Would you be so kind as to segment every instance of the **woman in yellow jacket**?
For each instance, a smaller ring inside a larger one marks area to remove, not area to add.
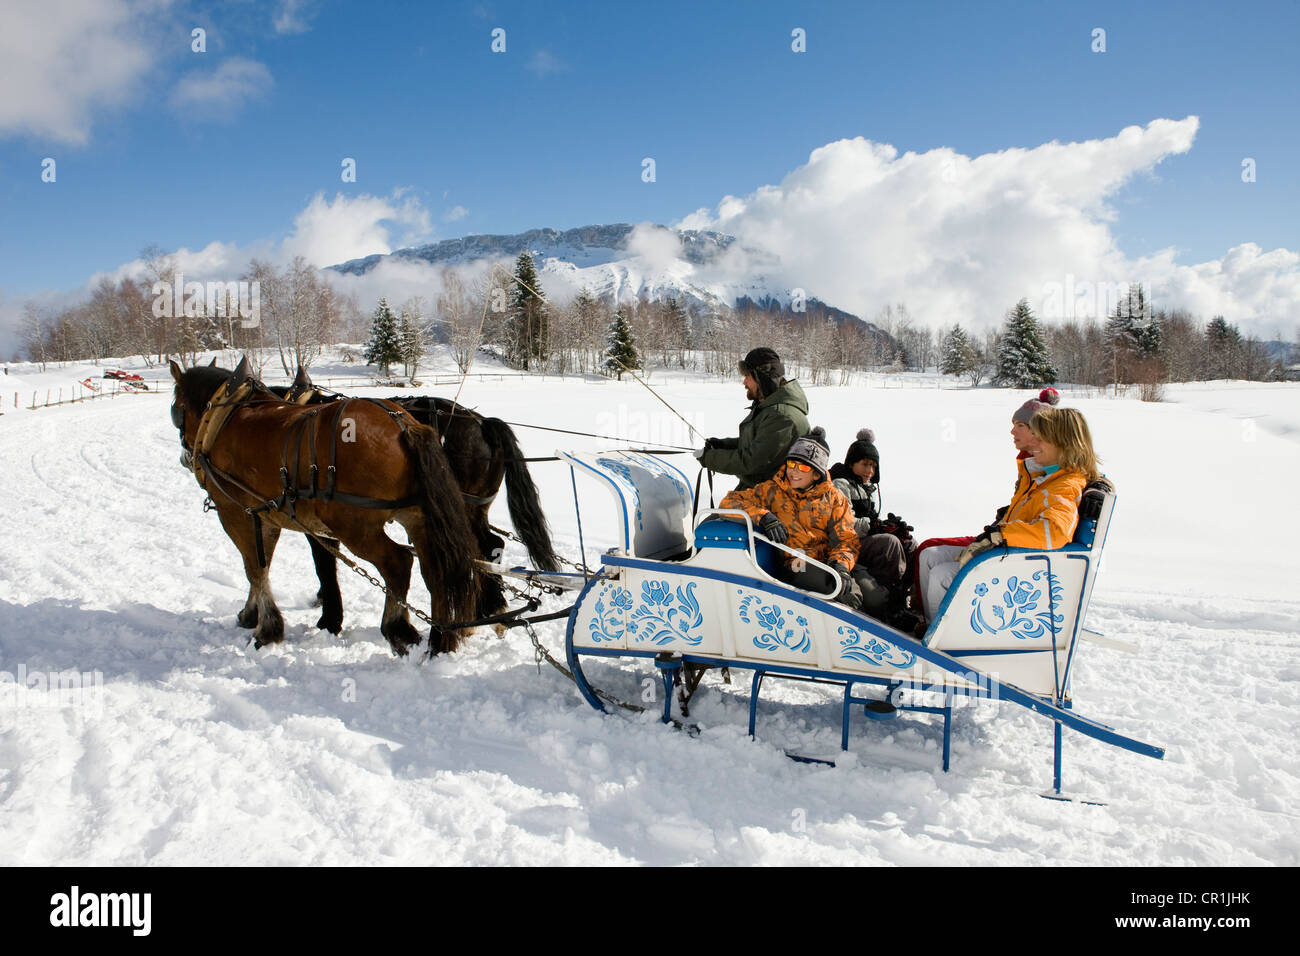
[[[1079,502],[1086,485],[1099,477],[1098,461],[1086,421],[1078,409],[1046,407],[1035,413],[1029,424],[1034,436],[1033,457],[1018,461],[1018,482],[1011,504],[996,526],[991,526],[966,547],[944,546],[926,549],[920,561],[920,581],[927,619],[931,620],[958,571],[970,558],[991,548],[1003,546],[1047,550],[1058,549],[1071,542],[1078,523]]]

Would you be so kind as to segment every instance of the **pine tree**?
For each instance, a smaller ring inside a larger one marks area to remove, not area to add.
[[[1224,379],[1237,377],[1240,372],[1242,343],[1240,332],[1235,324],[1229,324],[1221,314],[1212,318],[1206,329],[1205,337],[1206,345],[1206,371],[1209,379]]]
[[[624,370],[641,368],[641,362],[634,340],[631,327],[621,306],[615,313],[607,331],[606,340],[606,359],[604,366],[607,373],[616,373],[620,380]]]
[[[1027,299],[1021,299],[1007,316],[998,348],[998,369],[995,381],[1000,385],[1007,385],[1020,388],[1039,387],[1051,384],[1058,374],[1050,362],[1041,329],[1030,308]]]
[[[516,367],[527,370],[531,364],[544,363],[548,356],[549,337],[547,327],[547,314],[535,268],[529,253],[525,251],[518,256],[515,273],[516,282],[512,283],[511,300],[506,324],[507,358]]]
[[[971,370],[978,358],[977,352],[968,335],[960,324],[956,324],[944,337],[941,346],[941,373],[959,375]]]
[[[379,366],[382,375],[386,376],[390,375],[390,365],[402,357],[401,353],[397,322],[385,298],[381,298],[373,316],[370,337],[366,344],[364,357],[367,364]]]

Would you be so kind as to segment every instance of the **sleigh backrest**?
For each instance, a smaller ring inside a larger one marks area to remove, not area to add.
[[[569,463],[575,476],[593,478],[613,496],[615,511],[614,529],[618,548],[629,556],[660,559],[682,555],[691,548],[691,520],[694,500],[691,486],[684,473],[667,458],[639,452],[615,450],[596,452],[577,452],[557,451],[557,456]]]

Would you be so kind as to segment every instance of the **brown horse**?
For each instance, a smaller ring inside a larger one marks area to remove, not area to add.
[[[388,399],[408,411],[417,421],[435,428],[441,436],[443,450],[466,505],[470,526],[483,559],[498,562],[505,543],[491,528],[489,512],[504,482],[508,509],[512,522],[530,556],[533,568],[545,571],[558,571],[559,563],[550,538],[549,529],[523,453],[510,426],[498,418],[486,417],[449,399],[427,396],[402,396]],[[316,625],[337,634],[342,630],[343,612],[335,555],[317,539],[308,538],[320,586],[317,594],[323,611]],[[297,404],[319,404],[334,398],[315,389],[305,371],[300,367],[291,387],[271,386],[271,391]],[[499,577],[486,573],[482,575],[478,619],[496,615],[507,607]]]
[[[390,519],[402,525],[410,538],[432,601],[432,617],[442,623],[474,619],[481,587],[475,564],[477,549],[464,504],[441,448],[438,433],[386,401],[357,399],[312,406],[296,405],[282,400],[248,377],[246,362],[233,373],[213,366],[181,370],[173,361],[174,397],[172,412],[188,460],[215,507],[224,528],[240,552],[249,584],[248,600],[238,616],[239,626],[253,628],[257,647],[283,640],[284,626],[269,587],[269,567],[281,529],[337,540],[379,570],[388,591],[380,630],[400,656],[421,639],[398,600],[406,600],[412,561],[410,553],[388,537],[383,528]],[[430,652],[455,650],[463,634],[444,632]]]

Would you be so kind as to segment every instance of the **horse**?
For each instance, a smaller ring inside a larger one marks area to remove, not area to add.
[[[284,640],[284,623],[269,586],[269,567],[282,529],[338,541],[378,569],[387,589],[381,629],[395,654],[402,656],[422,639],[403,606],[409,585],[412,556],[383,531],[388,520],[398,522],[407,532],[431,597],[432,618],[446,623],[471,619],[477,611],[482,586],[475,539],[466,509],[434,428],[421,424],[393,403],[372,399],[348,399],[308,407],[284,401],[252,378],[245,359],[234,372],[209,365],[185,370],[170,362],[174,388],[172,420],[180,432],[184,463],[191,466],[243,560],[250,591],[237,623],[254,631],[252,641],[258,648]],[[436,629],[430,636],[430,654],[456,650],[465,632]]]
[[[513,430],[501,419],[484,416],[449,399],[427,396],[399,396],[388,400],[404,408],[417,422],[435,428],[442,437],[442,448],[467,508],[470,524],[482,558],[495,563],[506,544],[491,528],[489,511],[504,481],[510,518],[529,554],[533,567],[547,572],[560,569],[536,488]],[[317,626],[336,634],[342,630],[343,612],[335,555],[318,540],[308,538],[319,583],[318,598],[323,610]],[[301,366],[291,387],[271,386],[271,390],[294,403],[311,405],[333,400],[315,388]],[[494,616],[507,606],[498,576],[484,573],[477,616]]]

